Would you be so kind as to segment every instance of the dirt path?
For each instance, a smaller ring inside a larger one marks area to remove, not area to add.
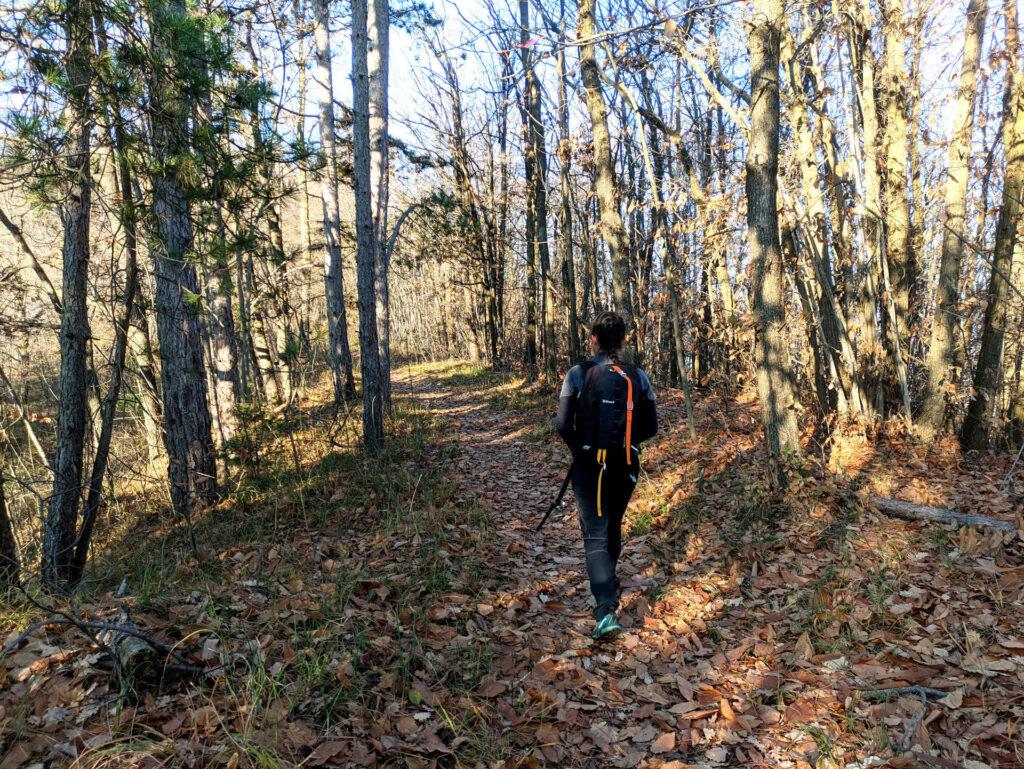
[[[536,439],[543,426],[535,415],[502,411],[488,403],[487,390],[450,388],[429,380],[418,381],[410,388],[417,400],[458,428],[461,451],[454,465],[464,500],[481,504],[490,512],[496,535],[501,539],[508,557],[507,594],[524,600],[535,597],[544,605],[554,602],[545,615],[553,628],[552,636],[576,649],[578,644],[589,647],[593,602],[587,582],[581,536],[571,485],[562,506],[554,511],[541,531],[534,530],[543,513],[554,498],[568,468],[569,455],[556,436]],[[652,587],[655,581],[640,574],[650,555],[643,538],[627,542],[617,573],[623,586],[623,621],[627,630],[636,623],[627,611],[642,589]],[[636,496],[644,494],[642,482]]]
[[[688,440],[679,394],[659,394],[660,433],[645,453],[646,470],[627,514],[627,535],[618,573],[625,589],[619,616],[626,630],[611,644],[589,639],[591,603],[572,496],[539,535],[532,530],[567,468],[566,450],[543,424],[550,412],[508,385],[456,379],[415,382],[412,394],[457,428],[462,448],[450,467],[465,500],[485,508],[494,536],[471,547],[488,557],[494,580],[457,611],[466,635],[487,646],[494,658],[473,694],[493,733],[505,740],[503,769],[546,766],[660,769],[767,767],[830,769],[891,765],[938,765],[930,756],[943,756],[948,764],[993,769],[1021,765],[1014,696],[1023,670],[1018,614],[992,598],[991,578],[1019,586],[1020,547],[1012,533],[932,532],[864,512],[853,516],[848,506],[865,466],[880,474],[907,466],[912,453],[894,444],[882,455],[841,444],[835,450],[847,465],[859,457],[861,470],[835,475],[823,464],[810,464],[807,475],[794,475],[786,498],[776,503],[768,492],[756,403],[749,397],[702,397],[696,407],[701,440]],[[1002,699],[996,714],[987,687],[995,685]],[[929,702],[906,687],[929,686]],[[934,471],[924,486],[945,478]]]
[[[657,620],[652,615],[650,596],[666,586],[668,578],[655,564],[650,535],[628,537],[617,572],[624,589],[619,617],[625,629],[613,643],[595,643],[590,637],[592,600],[586,576],[582,542],[571,487],[562,508],[554,512],[541,533],[533,529],[555,494],[567,468],[567,455],[557,436],[545,435],[539,414],[503,411],[489,402],[489,390],[451,386],[423,379],[406,386],[408,393],[458,429],[461,450],[452,468],[464,498],[489,510],[496,540],[490,550],[497,579],[493,593],[482,597],[476,611],[496,641],[494,672],[478,689],[514,727],[536,721],[537,747],[548,761],[570,766],[684,766],[667,762],[683,756],[678,714],[699,710],[694,673],[709,666],[706,661],[694,668],[687,656],[711,657],[693,629],[705,627],[699,616],[707,613],[708,603],[673,602],[662,607],[670,613]],[[642,498],[649,481],[642,481],[634,499]]]

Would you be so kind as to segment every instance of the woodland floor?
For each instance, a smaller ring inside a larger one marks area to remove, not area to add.
[[[185,533],[160,518],[107,522],[120,536],[92,567],[98,576],[72,615],[134,623],[206,673],[146,665],[116,676],[105,653],[74,627],[51,625],[35,630],[0,662],[0,769],[23,767],[614,767],[810,767],[927,766],[972,769],[1024,766],[1024,542],[1019,534],[909,524],[877,515],[862,502],[871,493],[1012,519],[1019,514],[1019,486],[1006,477],[1011,457],[963,458],[952,445],[921,447],[892,427],[871,433],[846,428],[824,446],[807,435],[807,457],[783,500],[769,494],[753,399],[697,397],[698,441],[688,440],[679,393],[659,393],[663,431],[644,454],[645,471],[628,516],[628,537],[621,565],[623,633],[613,643],[593,643],[580,536],[570,499],[539,534],[532,530],[566,470],[565,452],[548,426],[555,391],[460,363],[404,367],[397,378],[394,437],[386,454],[370,458],[352,445],[351,419],[311,402],[266,418],[253,430],[234,496],[195,522],[198,556],[187,555]],[[42,614],[40,606],[15,597],[1,627],[10,639]]]

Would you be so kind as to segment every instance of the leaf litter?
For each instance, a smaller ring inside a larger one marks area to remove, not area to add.
[[[582,548],[571,502],[539,534],[532,531],[567,465],[564,451],[550,431],[546,389],[448,364],[434,364],[399,385],[399,395],[436,421],[424,453],[405,458],[400,470],[416,480],[399,500],[370,495],[354,510],[348,490],[318,489],[323,505],[337,509],[319,523],[294,519],[270,539],[218,551],[221,579],[196,582],[150,603],[105,594],[80,610],[96,617],[124,615],[207,671],[203,680],[119,687],[99,649],[73,627],[50,625],[32,633],[0,661],[0,769],[72,765],[78,767],[604,767],[949,767],[997,769],[1024,765],[1020,726],[1024,712],[1024,545],[1019,534],[912,524],[879,516],[861,501],[877,493],[1020,521],[1020,504],[1001,460],[970,461],[946,444],[924,449],[894,427],[868,434],[850,425],[795,473],[785,496],[771,491],[752,399],[710,395],[697,399],[698,441],[687,440],[681,396],[668,390],[658,402],[664,430],[644,454],[644,475],[627,518],[628,537],[620,567],[623,634],[613,643],[593,643]],[[384,509],[404,512],[383,524]]]

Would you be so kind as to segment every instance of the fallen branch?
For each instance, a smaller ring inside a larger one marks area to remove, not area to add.
[[[911,685],[909,686],[904,686],[880,689],[872,688],[860,689],[858,690],[865,699],[874,699],[885,701],[898,697],[908,695],[914,695],[919,697],[924,701],[929,697],[933,697],[941,699],[949,694],[948,692],[928,687],[917,685]]]
[[[81,620],[65,615],[48,618],[32,624],[19,634],[0,651],[0,657],[12,652],[32,633],[41,628],[52,625],[74,626],[105,652],[119,672],[139,666],[141,660],[147,664],[158,664],[160,660],[152,658],[152,654],[175,661],[174,669],[199,677],[207,675],[210,670],[202,666],[193,664],[172,647],[157,640],[136,626],[102,621]]]
[[[948,509],[916,504],[898,500],[876,497],[870,497],[869,501],[883,513],[908,520],[923,521],[933,521],[943,523],[951,523],[963,526],[981,526],[1006,531],[1017,531],[1017,525],[1013,522],[1005,521],[979,515],[962,513]]]

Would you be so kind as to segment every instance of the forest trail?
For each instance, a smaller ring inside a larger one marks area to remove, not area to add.
[[[468,610],[482,618],[495,642],[495,670],[477,689],[515,727],[532,726],[539,754],[552,765],[585,765],[589,760],[612,766],[638,766],[652,758],[660,767],[685,766],[671,760],[686,753],[686,738],[677,738],[677,717],[710,713],[696,698],[701,682],[699,658],[712,656],[692,627],[707,629],[702,616],[718,608],[714,602],[667,601],[658,620],[653,618],[650,597],[668,592],[679,594],[700,590],[699,580],[707,575],[693,573],[694,580],[677,580],[670,588],[651,547],[652,533],[628,537],[617,570],[623,588],[619,616],[624,629],[613,642],[595,642],[590,638],[592,601],[584,565],[582,540],[571,485],[562,506],[555,510],[540,533],[535,527],[556,493],[568,467],[569,454],[548,424],[555,402],[527,409],[502,409],[489,390],[427,376],[403,383],[400,389],[458,432],[459,454],[448,471],[456,477],[462,502],[486,508],[496,540],[489,549],[495,582]],[[719,764],[731,755],[742,764],[749,760],[742,747],[737,754],[718,746],[711,755]],[[651,479],[644,473],[633,500],[638,504],[650,491]],[[678,416],[679,399],[670,395],[662,408]],[[521,714],[523,692],[540,711]],[[703,684],[713,692],[712,676]]]
[[[1008,661],[1019,645],[1020,612],[1000,615],[988,602],[985,571],[994,561],[1020,575],[1021,542],[1015,536],[967,530],[951,535],[848,510],[856,490],[889,487],[964,497],[973,487],[986,505],[1004,506],[983,468],[943,475],[896,439],[884,451],[868,451],[856,440],[832,446],[842,476],[808,474],[794,489],[788,508],[774,509],[764,486],[765,464],[760,454],[756,401],[702,398],[696,415],[704,430],[696,444],[686,439],[681,393],[659,393],[662,431],[645,453],[645,471],[629,509],[619,575],[624,588],[619,616],[625,631],[611,644],[591,641],[590,598],[572,492],[539,534],[533,529],[557,491],[569,457],[547,423],[554,409],[554,388],[483,386],[429,375],[406,384],[407,394],[457,430],[460,451],[450,467],[463,502],[486,508],[495,540],[487,547],[493,582],[465,605],[441,605],[433,616],[444,621],[454,607],[493,639],[493,665],[475,691],[513,740],[514,766],[604,766],[669,768],[730,766],[841,767],[924,749],[963,757],[971,734],[991,741],[981,752],[995,768],[1020,759],[998,734],[1003,716],[989,709],[979,689],[1019,667]],[[948,555],[958,544],[965,562],[950,569]],[[936,640],[936,623],[950,629]]]
[[[553,649],[542,638],[555,638],[569,657],[582,648],[591,649],[592,605],[582,553],[582,542],[571,484],[562,505],[554,511],[541,531],[535,531],[543,513],[555,497],[570,463],[568,452],[542,421],[539,425],[536,413],[502,411],[490,403],[485,389],[452,387],[428,376],[405,386],[411,397],[457,429],[460,452],[451,470],[457,475],[462,500],[485,506],[502,545],[496,549],[507,552],[507,599],[530,604],[545,618],[533,639],[533,650],[549,652]],[[623,587],[623,620],[628,633],[635,621],[628,609],[640,590],[654,585],[640,574],[651,557],[642,540],[627,546],[617,572]],[[643,496],[645,483],[641,480],[636,497]],[[610,672],[602,667],[601,676],[606,680]]]
[[[1014,502],[999,487],[1004,465],[961,462],[887,434],[868,443],[854,433],[830,445],[827,460],[808,462],[781,501],[769,493],[755,398],[703,394],[696,400],[697,442],[688,440],[681,394],[659,391],[660,432],[644,451],[645,471],[626,517],[620,637],[600,644],[589,638],[591,602],[571,492],[540,533],[533,531],[568,467],[567,451],[550,428],[556,388],[458,361],[410,365],[396,371],[392,439],[383,453],[369,456],[350,440],[351,420],[315,390],[289,414],[269,414],[257,429],[238,489],[195,522],[200,552],[190,556],[183,530],[169,522],[163,507],[125,519],[126,539],[102,555],[101,570],[125,576],[82,597],[76,615],[135,624],[204,674],[185,679],[117,674],[93,639],[67,624],[39,625],[0,660],[0,768],[14,769],[44,762],[81,769],[313,769],[317,767],[441,769],[815,767],[917,766],[913,754],[937,756],[969,769],[1020,767],[1019,703],[1024,675],[1024,544],[1019,533],[915,525],[879,516],[857,503],[858,493],[897,493],[911,501],[957,504],[966,511],[1007,516]],[[8,643],[44,608],[38,603],[10,616]]]

